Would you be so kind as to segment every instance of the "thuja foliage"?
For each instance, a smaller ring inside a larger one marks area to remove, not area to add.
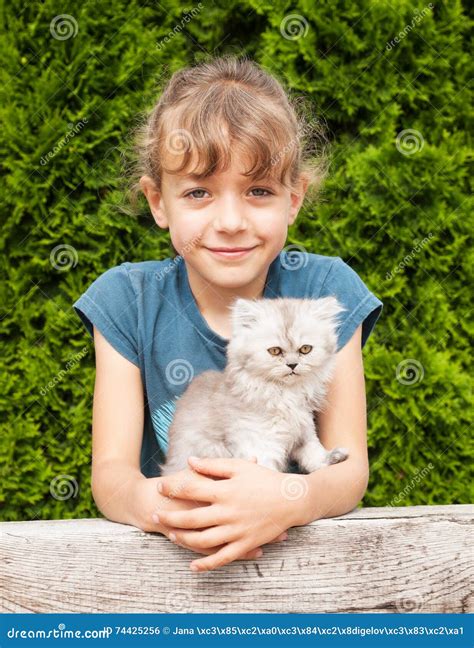
[[[1,242],[3,333],[0,454],[0,516],[3,521],[98,516],[91,494],[91,428],[94,363],[93,343],[71,308],[74,301],[101,272],[122,262],[164,258],[170,255],[168,232],[158,229],[144,208],[135,218],[123,212],[131,130],[156,99],[165,80],[179,67],[223,53],[247,54],[283,80],[294,94],[309,98],[314,115],[324,122],[330,142],[330,170],[319,201],[305,205],[287,240],[312,252],[343,257],[384,302],[384,312],[363,352],[366,375],[370,480],[363,506],[466,503],[472,500],[472,443],[468,425],[471,384],[469,368],[469,286],[474,265],[469,240],[469,183],[471,96],[469,91],[468,14],[458,0],[415,8],[406,0],[316,3],[245,0],[187,6],[175,0],[150,4],[134,1],[72,3],[69,8],[48,0],[41,3],[7,3],[2,12],[1,120],[2,126],[0,161],[3,170]]]

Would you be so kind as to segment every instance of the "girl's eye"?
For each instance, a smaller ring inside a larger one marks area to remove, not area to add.
[[[270,347],[272,348],[268,348],[267,350],[271,355],[276,356],[281,354],[282,353],[282,349],[279,347]]]
[[[303,354],[307,354],[311,351],[313,347],[310,345],[307,344],[300,347],[299,352]]]
[[[269,190],[262,188],[256,187],[251,190],[253,193],[254,191],[261,192],[265,192],[266,196],[261,194],[254,197],[265,197],[268,195],[274,195]]]
[[[206,190],[200,189],[195,189],[186,194],[185,193],[185,198],[186,198],[193,195],[193,194],[200,193],[207,193]],[[192,198],[198,200],[199,198],[203,198],[202,194],[201,196],[195,196]]]

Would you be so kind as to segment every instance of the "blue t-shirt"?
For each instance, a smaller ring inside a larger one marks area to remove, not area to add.
[[[225,367],[227,340],[212,330],[200,312],[190,286],[185,262],[181,256],[162,260],[138,262],[125,262],[106,271],[97,278],[72,306],[92,336],[94,325],[117,351],[140,369],[145,398],[145,419],[140,461],[142,473],[148,478],[160,475],[159,463],[164,461],[167,448],[168,429],[173,417],[177,401],[193,377],[208,369],[223,371]],[[361,322],[363,348],[382,310],[383,304],[367,287],[355,271],[340,258],[309,253],[301,253],[300,262],[295,262],[294,252],[289,256],[283,250],[269,266],[263,297],[301,297],[316,298],[334,295],[346,309],[338,317],[338,351],[348,342]]]

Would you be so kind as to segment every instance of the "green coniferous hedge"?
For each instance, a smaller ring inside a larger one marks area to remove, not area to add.
[[[472,437],[468,427],[472,384],[469,363],[469,284],[473,281],[468,164],[472,156],[469,137],[472,114],[471,67],[468,44],[470,21],[459,0],[414,7],[408,0],[272,3],[250,0],[184,5],[176,0],[148,4],[134,0],[62,4],[47,0],[41,3],[7,3],[2,8],[1,122],[2,210],[2,331],[3,336],[0,519],[13,520],[97,516],[90,490],[91,419],[94,378],[94,345],[72,309],[72,303],[101,272],[124,261],[139,261],[170,256],[169,237],[144,213],[133,219],[122,211],[129,135],[143,111],[151,107],[164,81],[181,66],[227,52],[247,54],[284,80],[292,92],[310,98],[316,115],[325,121],[331,142],[330,172],[320,202],[305,206],[287,240],[319,254],[342,256],[384,302],[384,313],[365,349],[371,477],[364,506],[465,503],[472,500]]]

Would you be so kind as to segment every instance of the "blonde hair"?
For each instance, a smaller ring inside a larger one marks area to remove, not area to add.
[[[133,134],[132,154],[134,158],[128,191],[129,203],[134,214],[141,191],[139,180],[143,175],[149,176],[160,191],[163,171],[171,174],[190,173],[202,178],[229,168],[232,153],[238,151],[251,163],[246,173],[255,181],[269,175],[291,190],[296,192],[302,179],[308,182],[307,196],[316,197],[327,173],[326,138],[320,118],[308,120],[305,114],[309,110],[303,97],[294,98],[274,75],[268,73],[251,59],[228,55],[212,59],[176,71],[166,84],[159,100],[149,113],[145,115]],[[169,159],[180,160],[180,164],[165,166]]]

